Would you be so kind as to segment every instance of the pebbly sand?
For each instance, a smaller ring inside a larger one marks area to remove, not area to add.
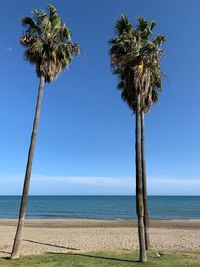
[[[127,250],[138,249],[138,243],[136,221],[108,221],[86,220],[26,220],[21,250],[21,254],[39,254],[47,252],[56,252],[60,253],[73,252],[78,252],[93,250],[114,250],[112,249]],[[192,251],[200,251],[200,221],[156,221],[151,221],[150,235],[151,233],[151,248],[156,251],[158,250],[167,251],[173,250]],[[16,228],[16,220],[0,220],[0,257],[9,256],[11,251]]]

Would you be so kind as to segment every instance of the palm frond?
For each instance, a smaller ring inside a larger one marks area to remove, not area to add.
[[[25,16],[27,17],[23,17],[21,21],[24,28],[25,27],[29,29],[27,29],[30,33],[39,32],[40,30],[40,29],[33,20],[32,18]]]
[[[51,30],[55,32],[57,32],[61,26],[62,22],[60,17],[58,15],[55,7],[50,4],[49,3],[48,9],[49,7],[49,20],[51,24]]]
[[[129,17],[125,14],[121,16],[117,21],[115,25],[115,33],[118,35],[120,35],[124,33],[125,32],[129,33],[132,29],[133,31],[133,26],[129,23],[128,18]]]

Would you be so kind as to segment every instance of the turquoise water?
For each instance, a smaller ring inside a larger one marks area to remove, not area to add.
[[[135,203],[135,197],[129,196],[30,196],[28,201],[27,218],[42,219],[97,219],[120,220],[127,220],[136,218]],[[195,219],[200,219],[200,196],[150,196],[149,201],[150,217],[153,219],[182,219],[186,220]],[[20,196],[0,196],[0,218],[17,218],[20,201]]]

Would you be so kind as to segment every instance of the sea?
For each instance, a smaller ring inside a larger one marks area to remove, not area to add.
[[[26,218],[33,219],[87,219],[110,220],[127,220],[136,219],[135,198],[134,196],[29,196]],[[200,196],[148,196],[150,219],[173,220],[200,220]],[[20,203],[20,196],[0,196],[0,219],[16,219],[18,215]]]

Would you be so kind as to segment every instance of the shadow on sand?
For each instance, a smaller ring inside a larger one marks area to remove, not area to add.
[[[39,244],[43,245],[48,246],[59,248],[61,248],[69,250],[76,250],[76,251],[81,249],[74,248],[63,246],[52,244],[40,242],[32,240],[29,240],[23,239],[23,241],[27,242],[36,243],[34,244]]]
[[[7,251],[0,250],[0,253],[9,254],[11,255],[11,253]]]

